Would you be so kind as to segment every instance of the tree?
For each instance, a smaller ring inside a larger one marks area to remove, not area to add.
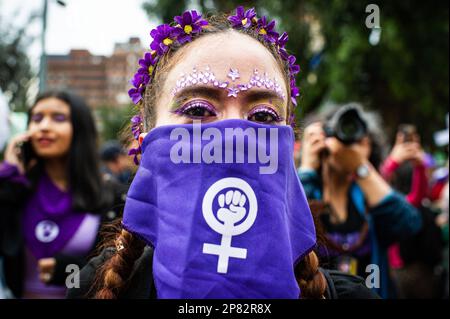
[[[1,26],[0,24],[0,89],[9,97],[11,109],[17,111],[25,111],[27,103],[27,94],[30,82],[34,75],[31,69],[30,62],[25,50],[25,43],[30,43],[31,39],[25,36],[26,26],[18,28],[6,24],[0,15]],[[35,16],[30,16],[29,23],[33,20]]]

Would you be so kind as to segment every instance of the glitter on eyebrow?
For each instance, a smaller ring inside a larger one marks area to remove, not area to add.
[[[236,79],[240,78],[240,75],[238,70],[236,69],[230,68],[230,70],[227,76],[232,79],[233,83]]]
[[[228,93],[228,97],[234,97],[236,98],[239,92],[246,91],[254,87],[265,88],[274,91],[281,99],[285,100],[285,95],[280,85],[276,79],[271,79],[266,72],[262,77],[259,73],[257,69],[254,69],[253,73],[248,83],[237,84],[237,86],[229,87],[230,81],[221,81],[217,79],[215,75],[211,70],[209,66],[207,66],[204,71],[198,71],[196,67],[194,67],[191,73],[186,75],[187,74],[182,73],[177,81],[175,87],[172,91],[172,94],[175,95],[185,88],[197,85],[211,85],[218,88],[226,89]],[[240,75],[238,70],[230,67],[230,71],[227,76],[234,82]]]

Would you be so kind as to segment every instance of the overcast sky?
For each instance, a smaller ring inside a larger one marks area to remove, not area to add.
[[[130,36],[138,36],[146,48],[149,44],[150,38],[149,33],[158,21],[150,21],[142,7],[143,0],[63,0],[67,3],[65,7],[58,5],[55,0],[49,0],[46,45],[47,54],[67,54],[71,48],[86,48],[93,54],[110,55],[116,42],[126,42]],[[24,24],[28,16],[33,12],[42,12],[43,0],[0,0],[1,17],[0,26],[4,27],[5,23],[20,26]],[[28,27],[28,34],[37,37],[36,41],[28,46],[28,52],[35,67],[41,51],[39,37],[41,30],[41,21],[37,21]]]

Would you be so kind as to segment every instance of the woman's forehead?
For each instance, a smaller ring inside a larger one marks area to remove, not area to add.
[[[55,112],[70,113],[70,108],[68,104],[61,100],[57,98],[53,97],[49,97],[49,98],[42,99],[42,100],[38,102],[32,110],[32,113],[43,112]]]
[[[183,75],[187,75],[196,69],[203,70],[208,68],[213,72],[218,79],[225,80],[230,78],[230,70],[236,70],[239,77],[236,79],[236,83],[245,82],[249,80],[256,70],[261,74],[267,74],[268,77],[279,83],[283,91],[286,92],[286,86],[279,66],[269,50],[256,40],[247,35],[233,31],[217,34],[209,35],[198,39],[184,48],[178,58],[177,62],[167,75],[166,88],[172,90],[176,83]]]

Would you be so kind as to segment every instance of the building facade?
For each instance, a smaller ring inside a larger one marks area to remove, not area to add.
[[[47,72],[46,87],[50,89],[67,90],[77,94],[84,98],[91,107],[108,106],[114,107],[129,104],[127,92],[130,87],[129,81],[135,71],[138,61],[142,56],[144,51],[139,38],[130,38],[127,43],[119,43],[115,44],[113,53],[110,57],[104,56],[92,55],[88,50],[72,49],[68,55],[48,55],[46,60],[47,62]]]

